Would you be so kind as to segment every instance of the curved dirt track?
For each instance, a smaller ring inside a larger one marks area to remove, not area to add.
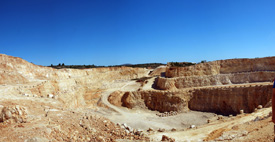
[[[103,92],[101,98],[102,103],[116,112],[122,115],[126,113],[126,111],[121,108],[119,108],[111,104],[110,103],[108,100],[109,97],[112,92],[113,94],[113,92],[118,90],[125,91],[134,91],[138,89],[139,85],[139,84],[134,81],[130,81],[126,83],[125,82],[125,86],[124,84],[120,89],[109,89]],[[131,87],[128,87],[129,86]]]
[[[221,120],[217,120],[219,116],[209,113],[198,112],[192,111],[184,113],[178,114],[180,115],[164,118],[155,117],[158,112],[148,110],[140,109],[128,109],[123,107],[119,107],[111,104],[108,100],[108,98],[112,92],[119,90],[122,91],[135,91],[139,88],[140,84],[134,81],[128,81],[124,86],[119,89],[111,89],[107,91],[102,94],[102,102],[109,108],[110,108],[116,112],[111,115],[102,115],[108,118],[114,122],[119,123],[124,123],[132,128],[137,129],[144,131],[148,130],[148,128],[152,128],[155,130],[161,129],[165,129],[165,132],[149,133],[148,135],[152,141],[160,141],[163,135],[174,138],[177,141],[187,140],[190,141],[194,141],[213,140],[218,138],[224,132],[230,132],[231,128],[240,125],[251,122],[257,118],[268,118],[271,112],[271,108],[265,108],[251,114],[244,114],[236,116],[230,117],[224,117],[223,116]],[[255,86],[259,84],[258,83],[250,84],[234,85],[231,87],[248,86]],[[214,88],[227,87],[225,86],[218,86],[214,87],[208,86],[206,87],[200,87],[200,89],[207,88]],[[192,129],[187,128],[189,127],[195,124],[196,128]],[[259,83],[261,85],[267,85],[271,83]],[[208,125],[206,122],[207,120],[212,120]],[[176,129],[178,130],[172,133],[171,129]],[[200,119],[200,116],[205,116],[205,119]],[[183,121],[188,123],[186,125],[182,125]],[[193,121],[195,117],[198,122]],[[205,123],[197,123],[202,121]],[[147,89],[150,84],[147,84]],[[181,123],[175,123],[176,121]]]
[[[196,125],[201,125],[206,124],[207,119],[212,119],[215,115],[211,113],[197,112],[192,111],[176,115],[177,116],[173,116],[162,118],[157,116],[158,112],[142,109],[130,109],[113,105],[108,101],[108,96],[113,92],[118,90],[116,89],[111,89],[102,93],[102,95],[101,99],[102,103],[108,107],[111,112],[104,109],[100,110],[101,114],[114,122],[121,124],[123,123],[131,127],[131,128],[140,130],[145,131],[151,128],[155,130],[161,129],[165,129],[167,131],[172,131],[170,130],[174,128],[174,129],[183,130],[190,126],[191,125],[195,124]],[[136,81],[128,81],[124,86],[120,88],[120,91],[135,91],[139,88],[140,84],[135,82]],[[152,140],[154,140],[158,139],[156,136],[152,135]],[[195,120],[192,118],[196,117],[197,119]],[[105,115],[104,112],[108,111]]]

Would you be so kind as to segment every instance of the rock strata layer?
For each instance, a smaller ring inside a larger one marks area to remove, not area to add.
[[[188,90],[168,91],[140,91],[113,93],[109,100],[116,97],[116,101],[110,101],[111,103],[115,102],[115,105],[119,106],[118,104],[125,107],[130,108],[145,108],[162,112],[178,111],[179,112],[190,110],[218,113],[219,114],[228,115],[232,114],[235,115],[240,113],[240,109],[246,113],[250,113],[254,111],[259,105],[264,106],[269,103],[272,93],[272,85],[249,85],[247,86],[233,86],[205,88],[200,89],[200,88]],[[117,100],[121,100],[120,104]]]

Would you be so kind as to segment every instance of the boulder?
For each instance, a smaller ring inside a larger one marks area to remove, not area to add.
[[[3,108],[0,114],[0,122],[11,121],[11,122],[20,123],[25,123],[26,121],[27,116],[27,112],[26,108],[16,105],[17,106],[13,106],[3,107]]]
[[[175,142],[175,139],[171,138],[167,137],[169,136],[164,135],[163,134],[162,139],[161,141],[170,142]]]
[[[264,107],[262,105],[257,105],[259,106],[256,108],[261,109]]]

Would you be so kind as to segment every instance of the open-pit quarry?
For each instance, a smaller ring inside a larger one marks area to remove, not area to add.
[[[154,69],[123,67],[112,67],[85,69],[56,69],[35,65],[17,57],[0,54],[0,141],[44,142],[53,141],[83,141],[104,142],[115,141],[119,142],[138,141],[216,141],[263,141],[273,141],[273,124],[271,120],[271,108],[272,82],[275,76],[275,57],[248,59],[231,59],[202,63],[185,67],[161,66]]]

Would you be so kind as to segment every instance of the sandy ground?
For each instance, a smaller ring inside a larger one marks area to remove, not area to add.
[[[160,140],[162,135],[166,135],[174,138],[178,141],[183,140],[197,141],[210,140],[218,140],[220,139],[216,139],[221,135],[221,133],[225,131],[229,131],[234,127],[254,121],[257,117],[259,117],[263,118],[268,116],[272,109],[268,108],[267,109],[263,109],[258,112],[254,113],[250,115],[242,115],[234,117],[228,118],[230,117],[225,117],[221,120],[218,121],[218,120],[211,123],[207,125],[202,126],[195,129],[191,129],[187,131],[171,132],[165,133],[161,133],[150,136],[154,138],[157,140]]]
[[[144,85],[142,88],[142,90],[152,90],[153,88],[152,89],[155,79],[157,78],[155,77],[151,77],[153,78],[146,80],[149,81],[145,84]]]

